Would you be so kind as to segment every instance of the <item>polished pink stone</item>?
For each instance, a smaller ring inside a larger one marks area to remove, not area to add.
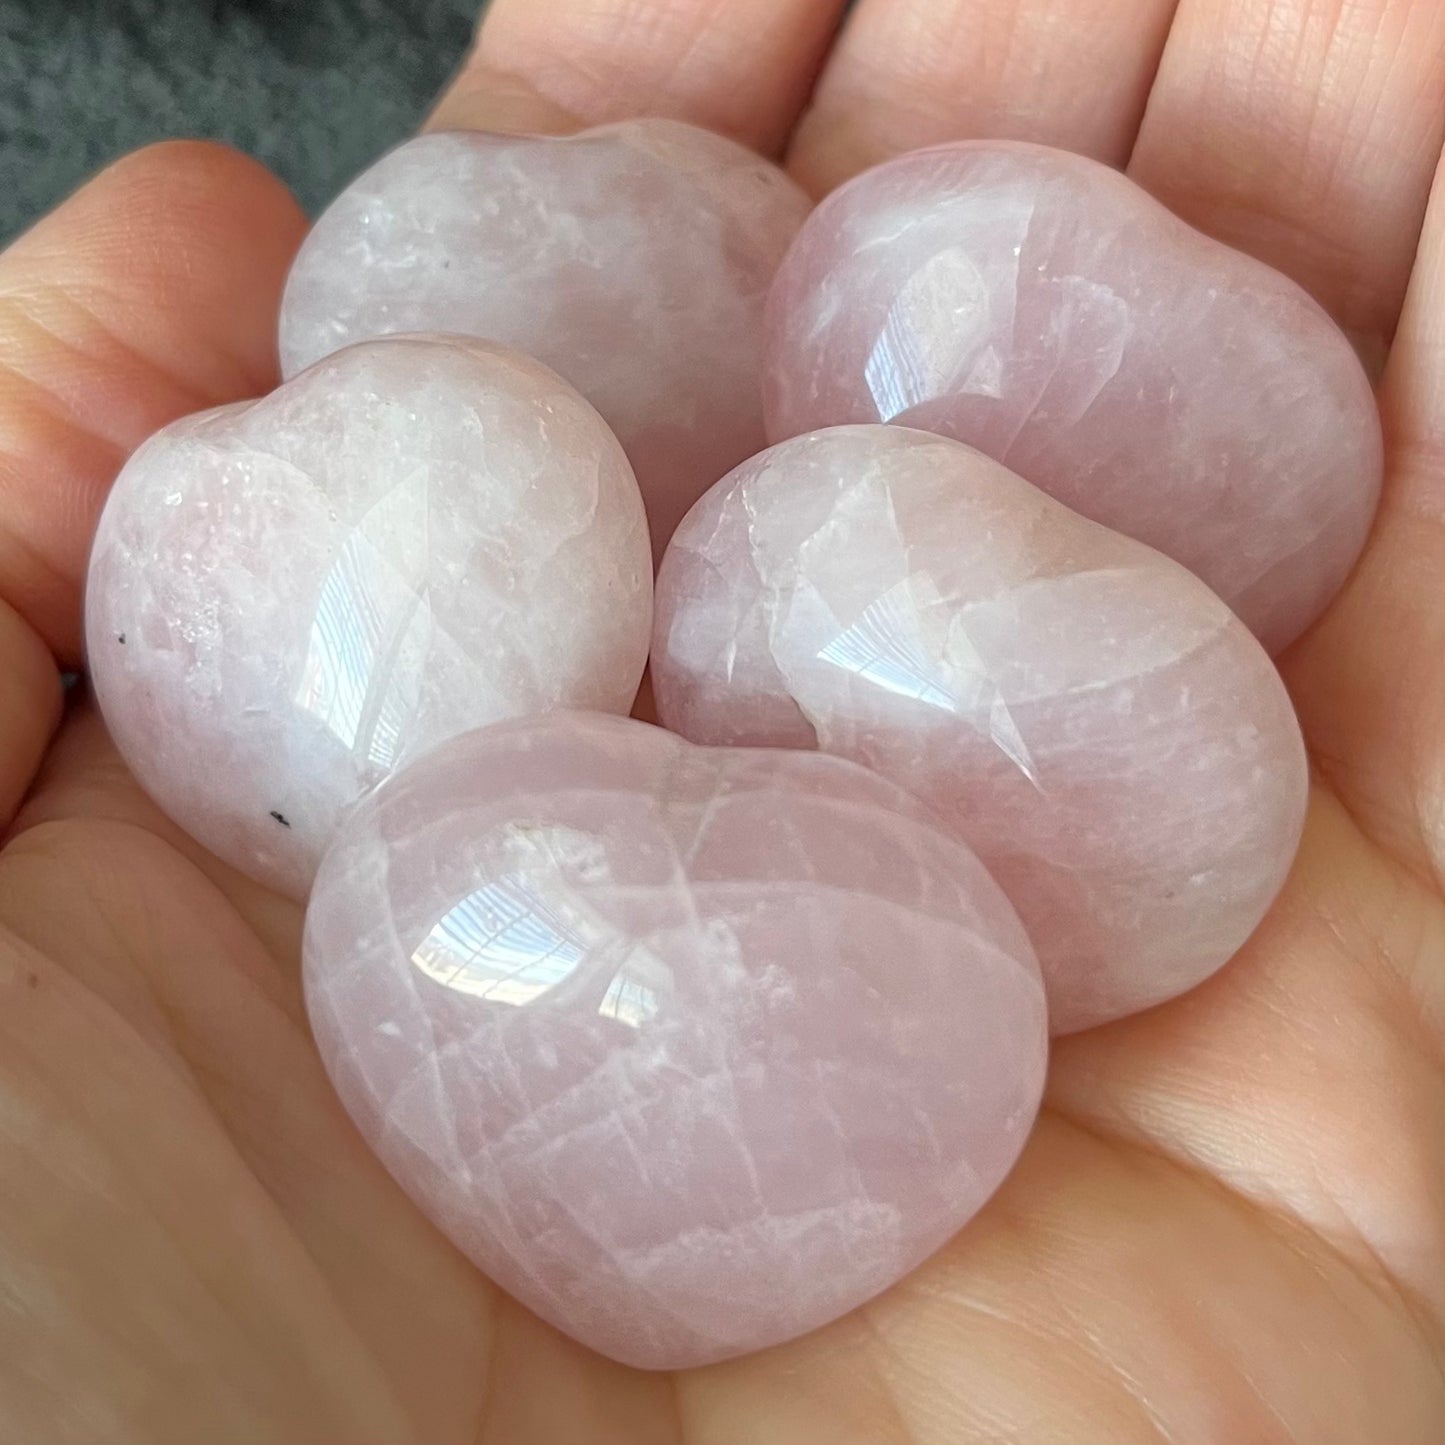
[[[821,1325],[885,1289],[950,1237],[985,1202],[1017,1157],[1040,1099],[1046,1052],[1043,995],[1032,952],[1012,909],[972,854],[894,786],[845,761],[814,753],[700,749],[645,723],[564,713],[459,737],[399,774],[349,816],[319,872],[305,927],[305,997],[322,1057],[351,1115],[400,1183],[477,1265],[541,1316],[603,1353],[639,1367],[688,1367],[765,1346]]]
[[[394,331],[461,331],[514,346],[553,366],[595,404],[624,445],[642,485],[657,554],[690,504],[723,473],[765,444],[759,381],[764,300],[771,277],[809,208],[804,194],[772,163],[719,136],[669,120],[631,120],[564,138],[468,133],[434,133],[409,141],[372,166],[331,204],[300,251],[287,286],[280,327],[282,362],[289,373],[348,342]]]
[[[1018,909],[1042,962],[1055,1031],[1070,1031],[1130,1013],[1189,989],[1226,962],[1252,931],[1284,880],[1301,831],[1308,779],[1299,729],[1279,676],[1249,632],[1199,580],[1151,549],[1082,519],[970,447],[910,429],[875,425],[835,429],[791,440],[747,463],[706,496],[679,529],[659,574],[652,673],[663,722],[696,742],[824,748],[866,764],[915,792],[973,846]]]
[[[805,226],[780,273],[770,302],[767,398],[771,440],[844,423],[898,422],[967,441],[1086,516],[1151,544],[1207,580],[1273,652],[1294,639],[1332,599],[1361,549],[1377,502],[1382,466],[1380,425],[1370,386],[1347,340],[1323,311],[1291,280],[1190,228],[1122,175],[1090,159],[1018,142],[966,142],[906,155],[865,174],[826,199]]]
[[[450,735],[506,717],[564,705],[627,711],[644,666],[651,613],[651,565],[642,507],[625,455],[593,409],[555,375],[530,359],[481,344],[398,337],[345,350],[260,400],[180,420],[143,444],[121,473],[100,521],[90,568],[86,615],[89,675],[116,743],[140,782],[177,822],[226,861],[293,895],[303,894],[342,811],[388,772]]]

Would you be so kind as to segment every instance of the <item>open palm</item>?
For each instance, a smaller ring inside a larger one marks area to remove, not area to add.
[[[556,130],[632,112],[680,115],[780,154],[819,192],[889,152],[956,136],[1017,134],[1121,163],[1203,229],[1262,256],[1305,283],[1378,360],[1391,464],[1381,521],[1349,589],[1283,664],[1312,748],[1317,784],[1304,848],[1284,896],[1245,953],[1196,995],[1057,1047],[1046,1109],[1018,1171],[966,1233],[883,1298],[811,1338],[675,1379],[638,1374],[588,1354],[507,1301],[430,1228],[360,1144],[322,1076],[299,1003],[298,911],[207,859],[140,796],[82,702],[61,717],[60,667],[77,663],[80,582],[95,511],[127,450],[174,415],[269,388],[278,290],[304,223],[278,184],[240,156],[199,144],[159,146],[112,167],[0,260],[0,827],[14,820],[0,875],[0,1440],[254,1445],[973,1445],[1145,1445],[1439,1445],[1445,1428],[1445,183],[1426,214],[1445,131],[1445,5],[1415,0],[861,0],[839,39],[840,0],[496,0],[475,54],[438,113],[437,124]]]

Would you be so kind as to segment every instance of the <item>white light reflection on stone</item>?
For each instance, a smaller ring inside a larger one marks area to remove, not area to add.
[[[630,942],[583,900],[586,886],[575,879],[557,878],[577,857],[568,857],[568,840],[550,838],[545,832],[520,830],[511,842],[524,845],[532,864],[523,872],[510,873],[473,891],[439,920],[412,954],[412,963],[427,977],[450,990],[505,1006],[524,1007],[548,998],[562,1006],[591,1006],[601,1016],[634,1028],[655,1016],[670,985],[670,969],[649,951]],[[545,858],[551,867],[539,877],[537,860]]]
[[[1041,786],[1034,760],[993,675],[962,626],[951,630],[946,662],[931,655],[920,629],[920,602],[911,579],[904,579],[862,610],[857,620],[820,650],[819,658],[893,693],[975,723],[1036,786]],[[939,601],[936,591],[923,604]]]
[[[951,713],[957,711],[957,701],[950,691],[936,659],[930,657],[919,633],[917,607],[906,578],[867,606],[852,625],[829,642],[819,654],[820,658],[893,693]]]
[[[512,879],[503,879],[480,888],[462,900],[435,925],[412,955],[413,964],[436,982],[452,990],[499,1003],[517,1006],[527,1005],[568,979],[586,954],[586,947],[564,920],[549,912],[532,890]]]
[[[319,594],[305,662],[296,695],[297,703],[322,722],[367,767],[388,771],[397,763],[404,731],[417,706],[432,632],[432,614],[426,586],[428,498],[425,471],[419,471],[391,490],[368,513],[347,540],[326,575]]]
[[[976,264],[965,248],[953,247],[934,254],[901,287],[865,365],[865,377],[881,421],[889,421],[953,388],[963,378],[963,389],[997,396],[999,385],[999,361],[992,348],[984,348],[990,323],[989,290]]]

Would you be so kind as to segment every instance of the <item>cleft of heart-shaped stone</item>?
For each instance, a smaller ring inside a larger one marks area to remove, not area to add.
[[[977,141],[915,151],[862,175],[826,199],[807,222],[779,272],[768,306],[767,412],[773,442],[835,424],[890,422],[933,431],[975,446],[1078,512],[1165,552],[1207,582],[1274,653],[1300,635],[1335,595],[1360,552],[1376,508],[1383,466],[1380,420],[1368,380],[1346,337],[1303,290],[1283,274],[1192,229],[1122,174],[1087,158],[1025,143]]]
[[[302,896],[343,811],[390,771],[446,737],[503,718],[565,705],[626,712],[645,664],[651,609],[651,557],[638,487],[620,447],[590,405],[541,364],[484,344],[408,336],[343,350],[262,399],[179,420],[144,443],[120,474],[99,523],[88,576],[86,627],[89,676],[114,739],[143,787],[188,833],[232,865],[294,896]]]
[[[976,858],[901,790],[854,764],[822,754],[700,748],[642,722],[559,713],[459,736],[393,777],[351,814],[322,865],[308,911],[304,951],[307,1006],[323,1060],[350,1114],[397,1179],[462,1250],[515,1297],[572,1336],[625,1363],[652,1368],[694,1366],[769,1345],[827,1323],[891,1285],[947,1240],[993,1192],[1021,1150],[1041,1096],[1046,1050],[1044,997],[1032,950],[1013,910]]]

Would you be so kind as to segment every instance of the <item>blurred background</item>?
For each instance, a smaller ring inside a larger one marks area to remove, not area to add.
[[[465,52],[483,0],[0,0],[0,244],[22,229],[108,160],[151,140],[179,135],[223,139],[265,161],[290,184],[313,213],[365,163],[412,129]]]

